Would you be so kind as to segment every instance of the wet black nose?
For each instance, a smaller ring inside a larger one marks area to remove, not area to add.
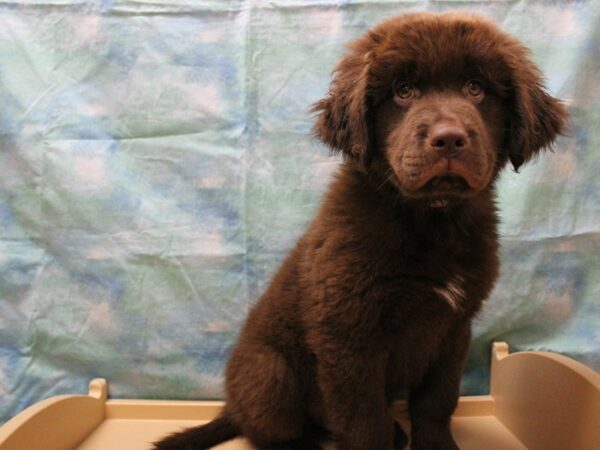
[[[469,147],[469,138],[467,132],[462,126],[453,123],[441,122],[431,126],[429,136],[429,145],[432,149],[443,153],[447,156],[455,156],[460,152]]]

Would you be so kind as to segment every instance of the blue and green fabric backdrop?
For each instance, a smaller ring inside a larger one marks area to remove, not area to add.
[[[503,269],[497,288],[478,319],[462,392],[486,392],[490,341],[507,340],[515,350],[548,348],[600,369],[600,1],[589,1],[207,0],[134,0],[85,2],[81,0],[0,0],[0,423],[41,398],[64,393],[83,393],[91,377],[107,377],[112,397],[175,398],[221,398],[224,364],[246,313],[313,214],[338,162],[310,134],[310,104],[325,94],[333,65],[343,51],[344,44],[380,20],[405,11],[462,9],[486,14],[526,43],[546,75],[550,92],[565,100],[573,115],[573,131],[547,154],[518,174],[506,172],[499,183]]]

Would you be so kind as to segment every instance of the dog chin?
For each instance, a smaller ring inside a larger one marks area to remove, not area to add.
[[[436,176],[427,181],[419,190],[423,194],[438,196],[439,195],[461,196],[470,192],[475,192],[466,179],[459,175],[452,173],[447,173]]]
[[[423,202],[430,206],[445,206],[450,203],[454,203],[466,200],[475,196],[484,190],[485,186],[479,189],[475,189],[470,186],[465,179],[457,175],[446,175],[432,178],[423,186],[417,188],[398,185],[396,186],[407,200]]]
[[[455,199],[466,199],[474,196],[487,188],[487,183],[472,176],[468,179],[458,173],[452,172],[443,172],[441,173],[431,174],[427,178],[422,178],[416,183],[403,183],[401,177],[398,177],[398,182],[394,183],[396,186],[405,197],[413,199],[424,199],[428,201],[441,198],[446,199],[454,198]]]

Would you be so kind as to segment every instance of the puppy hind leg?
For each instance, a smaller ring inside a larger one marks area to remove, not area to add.
[[[308,430],[302,428],[302,418],[293,415],[286,416],[270,417],[264,422],[264,427],[251,430],[246,429],[243,433],[258,450],[322,450],[322,446],[319,443],[319,437]]]
[[[254,346],[246,351],[238,354],[230,368],[230,398],[233,412],[241,426],[242,434],[246,437],[260,450],[320,450],[321,448],[306,430],[306,420],[302,389],[297,374],[282,355],[268,347],[260,347]]]
[[[323,450],[322,446],[318,442],[313,440],[309,438],[302,438],[297,440],[285,442],[277,443],[273,443],[266,446],[256,446],[261,450]]]
[[[307,431],[297,427],[297,421],[286,421],[284,417],[278,417],[276,421],[272,416],[262,429],[245,430],[244,434],[257,449],[262,450],[322,450],[322,446],[318,442],[319,438]],[[292,416],[287,416],[289,418],[298,419]]]

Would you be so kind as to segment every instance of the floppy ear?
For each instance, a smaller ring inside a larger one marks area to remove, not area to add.
[[[368,95],[369,73],[371,65],[371,54],[366,48],[365,42],[361,40],[352,45],[352,52],[341,60],[334,71],[333,79],[326,97],[313,105],[312,111],[319,113],[313,129],[314,134],[330,147],[334,153],[341,152],[345,158],[356,160],[364,168],[368,163],[369,132],[368,108]]]
[[[552,144],[558,135],[564,133],[567,126],[568,112],[560,101],[546,93],[539,71],[536,66],[523,55],[513,72],[514,96],[516,115],[511,124],[511,135],[509,145],[509,158],[514,168],[518,172],[519,167],[531,159],[542,149]]]

